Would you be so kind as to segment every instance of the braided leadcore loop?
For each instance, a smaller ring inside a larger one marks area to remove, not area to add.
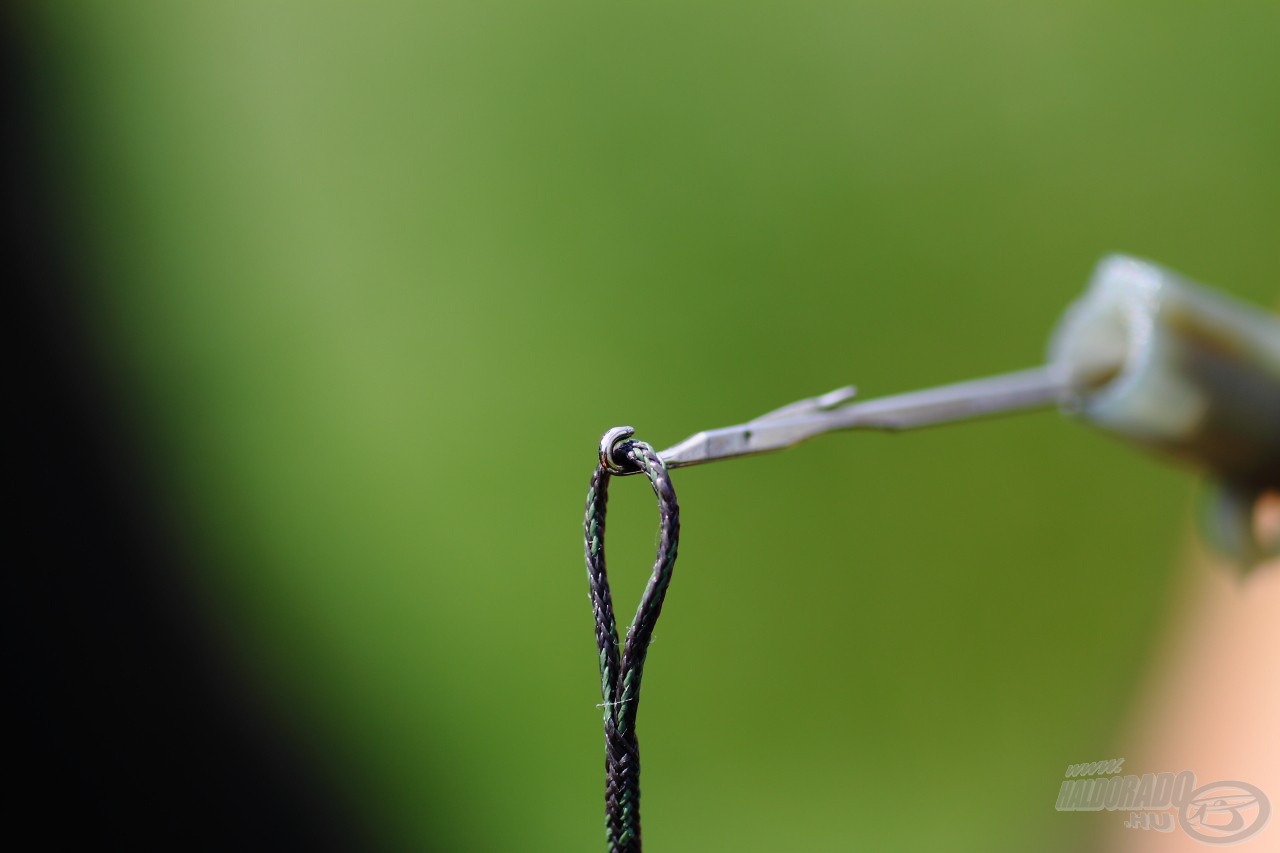
[[[607,848],[610,853],[638,853],[641,848],[639,801],[639,748],[635,729],[643,671],[649,645],[664,602],[676,560],[680,525],[678,503],[666,466],[650,445],[630,438],[635,432],[626,426],[607,432],[601,441],[600,460],[591,480],[584,524],[586,565],[599,653],[605,743]],[[653,570],[624,643],[620,645],[607,576],[605,556],[605,521],[610,477],[631,473],[645,473],[657,498],[660,517],[659,544]]]

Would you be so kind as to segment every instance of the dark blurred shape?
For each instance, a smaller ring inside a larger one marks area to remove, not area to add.
[[[9,656],[5,703],[16,712],[6,748],[10,783],[5,830],[26,849],[65,848],[80,840],[127,842],[129,849],[369,849],[366,829],[301,748],[238,676],[218,644],[190,583],[193,561],[173,535],[144,461],[120,418],[121,404],[94,357],[83,317],[88,280],[74,264],[76,236],[57,181],[47,105],[39,100],[43,57],[7,15],[0,25],[3,103],[7,141],[3,179],[8,240],[4,256],[9,283],[10,367],[18,392],[9,409],[20,428],[11,450],[19,471],[11,489],[16,540],[9,542],[4,622]]]

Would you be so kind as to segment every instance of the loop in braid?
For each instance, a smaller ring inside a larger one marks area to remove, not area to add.
[[[639,749],[635,729],[643,671],[648,647],[667,592],[676,559],[680,524],[678,502],[665,464],[649,444],[631,439],[628,428],[608,432],[602,445],[601,460],[591,480],[584,524],[586,565],[599,649],[606,753],[606,834],[609,853],[639,853],[641,846],[639,802]],[[624,643],[620,647],[605,563],[605,521],[609,481],[615,475],[645,473],[657,498],[661,521],[658,549],[653,570]]]

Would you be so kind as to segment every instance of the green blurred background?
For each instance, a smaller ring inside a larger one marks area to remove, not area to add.
[[[164,473],[178,525],[206,558],[207,617],[245,663],[246,675],[327,763],[388,843],[431,850],[590,850],[602,848],[602,752],[592,625],[581,556],[581,508],[599,434],[622,422],[658,446],[851,381],[869,396],[1030,366],[1040,359],[1050,327],[1106,251],[1139,253],[1252,301],[1273,302],[1280,255],[1280,4],[1265,2],[744,3],[39,3],[28,10],[57,68],[47,88],[60,105],[68,181],[81,205],[102,348]],[[643,717],[645,838],[653,850],[1072,850],[1090,847],[1091,818],[1052,810],[1065,765],[1123,755],[1118,729],[1158,641],[1190,524],[1194,478],[1050,413],[909,435],[835,436],[781,455],[676,473],[685,526],[680,563],[650,661]],[[646,485],[631,479],[613,489],[610,554],[619,613],[631,613],[651,563],[656,514]]]

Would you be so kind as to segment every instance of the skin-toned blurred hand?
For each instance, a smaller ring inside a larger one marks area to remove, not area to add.
[[[1125,758],[1125,773],[1194,771],[1199,784],[1222,780],[1238,780],[1258,786],[1269,798],[1273,809],[1270,822],[1260,833],[1232,847],[1232,851],[1280,851],[1280,707],[1280,557],[1270,559],[1246,575],[1200,548],[1193,562],[1163,653],[1117,753]],[[1169,833],[1124,828],[1124,817],[1117,811],[1105,848],[1116,853],[1168,853],[1214,849],[1177,829]],[[1254,520],[1259,541],[1275,543],[1280,534],[1280,492],[1269,492],[1257,503]]]

